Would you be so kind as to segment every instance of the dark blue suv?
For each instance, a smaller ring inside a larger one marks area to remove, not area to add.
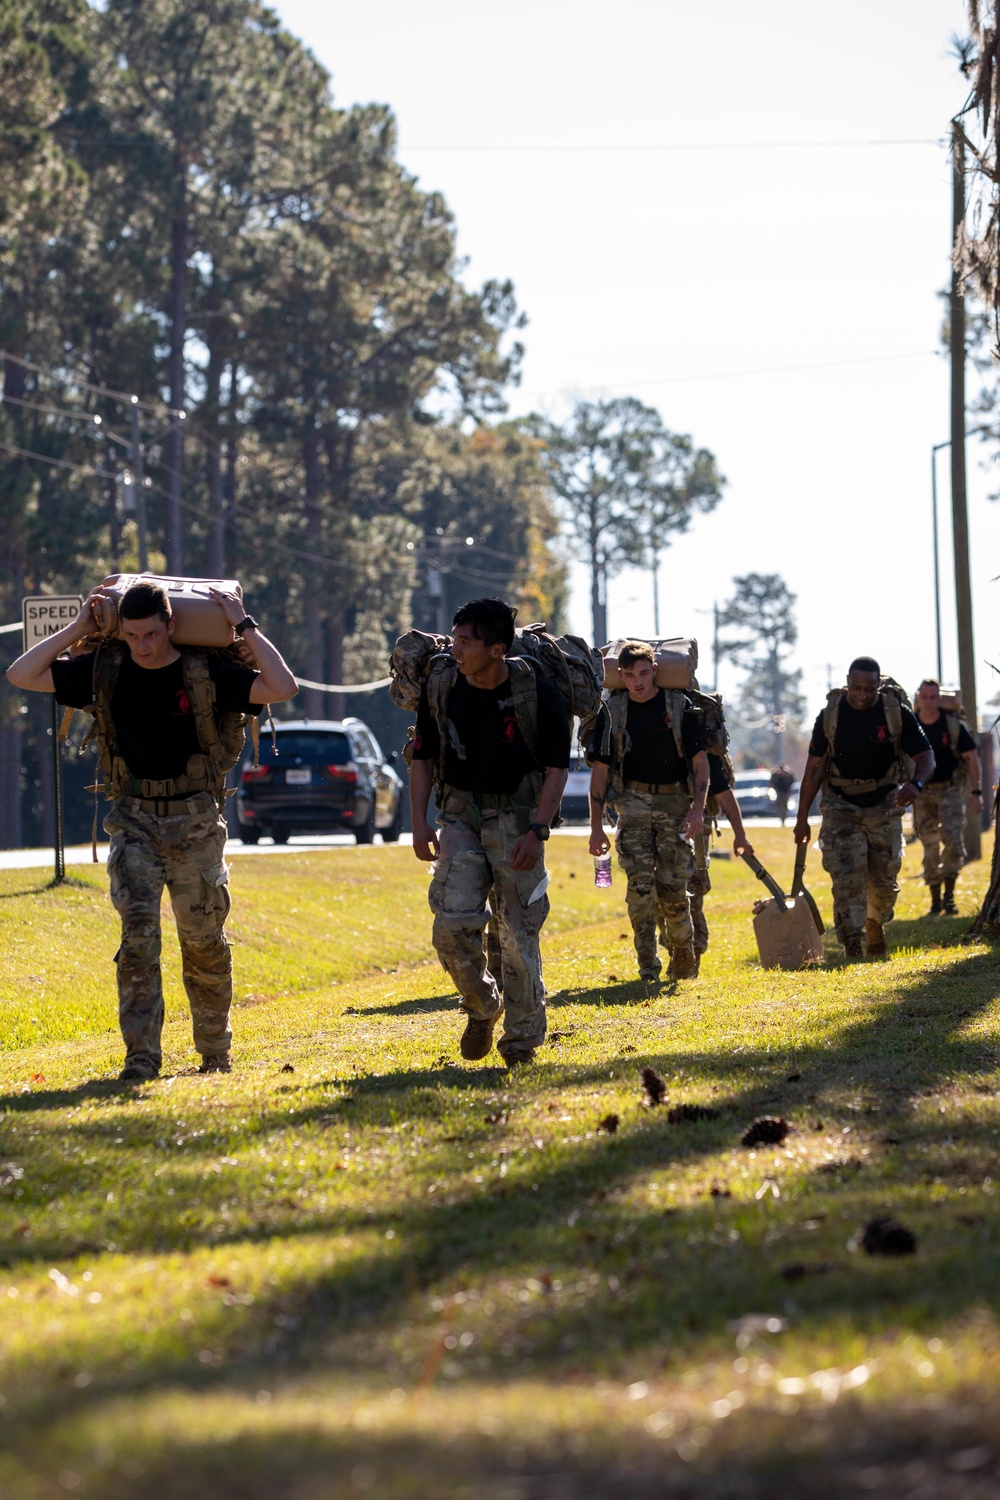
[[[377,831],[385,843],[399,840],[403,817],[403,782],[385,757],[369,728],[358,718],[347,718],[342,721],[302,720],[280,722],[275,726],[277,754],[273,748],[269,729],[260,728],[259,767],[254,770],[252,747],[249,743],[240,764],[236,804],[240,839],[251,845],[267,834],[277,843],[284,843],[295,833],[328,833],[352,831],[358,843],[371,843]]]

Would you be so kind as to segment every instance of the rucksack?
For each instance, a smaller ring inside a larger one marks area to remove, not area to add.
[[[901,685],[888,675],[880,678],[879,697],[884,709],[886,724],[895,755],[895,765],[889,767],[881,778],[845,778],[839,773],[834,760],[834,746],[840,708],[846,697],[846,687],[829,691],[823,714],[823,731],[827,744],[822,786],[860,795],[909,781],[914,764],[902,747],[902,707],[911,708],[910,700]]]
[[[248,725],[252,728],[255,766],[258,752],[258,716],[232,712],[215,715],[215,686],[208,667],[209,648],[180,647],[183,683],[192,707],[200,754],[189,759],[187,772],[174,780],[154,783],[136,782],[115,750],[111,702],[121,666],[129,650],[122,642],[102,640],[95,650],[93,668],[93,724],[80,749],[96,738],[106,795],[113,797],[130,795],[153,798],[183,797],[199,791],[209,791],[221,805],[224,796],[226,775],[240,761]],[[245,649],[240,642],[215,653],[247,665]],[[59,737],[65,738],[73,710],[66,711]]]
[[[592,725],[600,708],[603,677],[603,659],[601,653],[576,636],[553,637],[542,623],[519,628],[506,659],[510,671],[513,704],[518,726],[531,754],[537,758],[537,711],[536,672],[559,691],[571,722],[575,716],[585,725]],[[429,705],[439,731],[441,750],[437,772],[443,782],[445,754],[448,744],[461,759],[465,753],[447,713],[450,694],[458,674],[449,637],[412,630],[399,637],[389,660],[390,695],[396,706],[415,714],[426,684]],[[403,753],[408,763],[412,760],[413,727]]]

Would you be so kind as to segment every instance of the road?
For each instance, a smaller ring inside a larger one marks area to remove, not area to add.
[[[225,851],[227,858],[236,855],[262,856],[345,848],[367,848],[379,846],[357,846],[351,833],[325,836],[295,836],[285,845],[276,845],[268,841],[248,846],[237,839],[228,839]],[[51,848],[0,851],[0,868],[41,868],[54,866],[54,854]],[[66,866],[92,865],[92,847],[88,844],[65,849]],[[570,824],[553,831],[553,837],[584,837],[590,833],[587,824]],[[774,819],[747,819],[745,826],[778,827]],[[97,844],[98,864],[106,861],[108,845]],[[398,841],[402,845],[412,845],[412,836],[405,832]],[[810,823],[818,824],[818,818],[811,818]],[[725,834],[720,842],[725,844]]]

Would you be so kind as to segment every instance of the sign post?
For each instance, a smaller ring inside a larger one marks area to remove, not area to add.
[[[24,651],[50,637],[79,617],[83,604],[82,595],[67,596],[33,596],[22,599]],[[52,701],[52,742],[54,857],[54,882],[59,883],[65,879],[65,857],[62,765],[59,737],[60,718],[58,705],[53,694]]]

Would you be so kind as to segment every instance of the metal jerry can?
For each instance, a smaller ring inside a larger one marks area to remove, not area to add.
[[[795,970],[822,963],[824,955],[822,941],[824,926],[814,900],[802,885],[807,844],[798,847],[791,895],[787,896],[754,856],[744,853],[743,858],[772,894],[772,898],[755,904],[753,924],[762,967]]]

